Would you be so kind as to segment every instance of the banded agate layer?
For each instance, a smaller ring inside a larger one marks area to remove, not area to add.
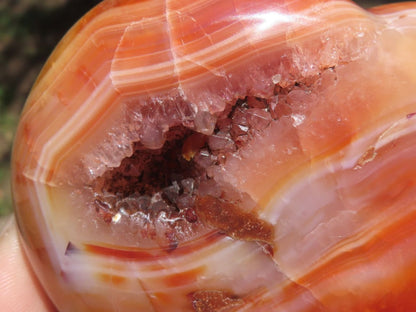
[[[34,86],[22,115],[13,154],[13,190],[18,221],[26,253],[41,283],[59,311],[200,311],[410,311],[416,308],[414,289],[416,285],[416,165],[416,5],[412,3],[386,6],[367,12],[348,1],[219,0],[197,1],[106,1],[90,12],[73,27],[53,53]]]

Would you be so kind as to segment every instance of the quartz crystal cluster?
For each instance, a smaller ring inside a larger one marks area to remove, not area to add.
[[[60,42],[42,71],[28,99],[20,121],[13,152],[13,192],[22,245],[41,284],[59,312],[124,311],[149,312],[416,311],[416,165],[416,3],[386,5],[367,11],[349,1],[335,0],[172,0],[168,1],[106,0],[81,19]]]

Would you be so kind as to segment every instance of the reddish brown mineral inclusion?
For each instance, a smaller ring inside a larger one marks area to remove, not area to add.
[[[273,239],[274,228],[271,224],[260,219],[253,213],[247,213],[243,212],[235,205],[231,203],[223,201],[217,198],[210,196],[205,196],[197,198],[195,208],[198,215],[204,222],[216,228],[233,238],[249,241],[257,241],[271,244]]]
[[[244,304],[243,300],[228,293],[223,291],[215,290],[202,290],[191,294],[194,310],[197,312],[205,312],[222,311],[224,312],[231,311],[240,306]]]

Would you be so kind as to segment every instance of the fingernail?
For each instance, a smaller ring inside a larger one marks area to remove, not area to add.
[[[0,217],[0,237],[3,237],[10,229],[14,221],[14,215],[12,214],[4,217]]]

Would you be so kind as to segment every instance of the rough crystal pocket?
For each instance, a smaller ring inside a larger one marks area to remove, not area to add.
[[[416,3],[383,6],[368,12],[347,1],[219,0],[193,1],[105,1],[91,11],[72,28],[49,59],[28,98],[17,132],[13,155],[13,193],[23,246],[40,281],[59,311],[153,311],[172,312],[197,311],[415,311],[414,291],[416,284],[416,116]]]

